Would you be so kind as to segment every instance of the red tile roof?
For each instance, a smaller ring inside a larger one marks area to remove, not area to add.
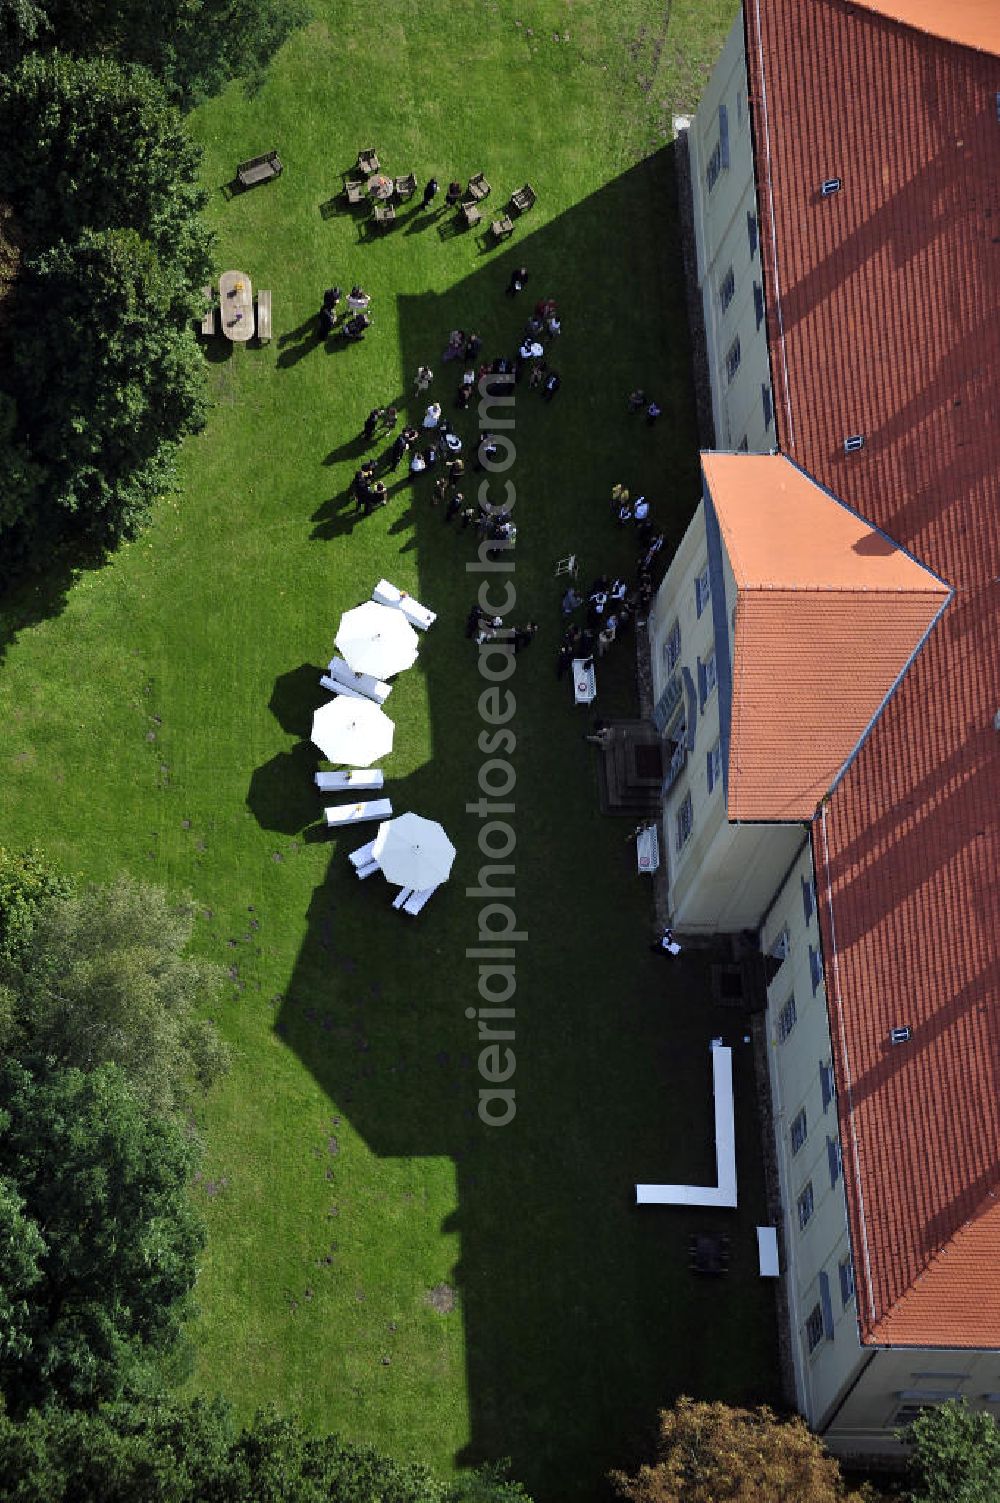
[[[996,950],[1000,924],[1000,737],[993,725],[1000,703],[1000,143],[997,59],[927,35],[841,0],[746,0],[745,21],[778,442],[785,453],[951,584],[954,597],[812,828],[862,1339],[874,1343],[1000,1347],[1000,1091],[1000,966]],[[912,1041],[893,1047],[888,1033],[902,1023],[912,1027]],[[845,436],[864,434],[862,451],[845,455]],[[841,190],[824,199],[819,184],[839,176]]]
[[[730,820],[809,820],[873,721],[948,597],[948,587],[824,490],[783,455],[702,454],[706,486],[737,587],[726,811]]]

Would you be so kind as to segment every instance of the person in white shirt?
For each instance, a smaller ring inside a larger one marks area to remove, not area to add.
[[[427,409],[423,421],[423,426],[428,429],[436,428],[440,420],[442,411],[440,403],[432,402]]]

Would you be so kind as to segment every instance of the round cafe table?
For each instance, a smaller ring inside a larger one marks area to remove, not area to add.
[[[384,201],[391,197],[394,188],[393,179],[380,173],[372,176],[368,179],[367,188],[369,194],[374,200]]]
[[[221,324],[223,334],[233,342],[248,342],[254,333],[253,299],[250,277],[234,269],[221,274],[219,279]]]

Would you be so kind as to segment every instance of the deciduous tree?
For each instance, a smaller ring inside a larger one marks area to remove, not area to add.
[[[799,1417],[782,1421],[767,1406],[751,1410],[681,1398],[673,1409],[661,1412],[655,1459],[632,1476],[619,1472],[611,1476],[618,1496],[632,1503],[861,1503],[865,1495],[847,1492],[836,1462]]]
[[[332,1435],[313,1436],[296,1420],[261,1412],[245,1430],[237,1431],[222,1401],[182,1403],[161,1399],[141,1404],[123,1403],[102,1406],[94,1413],[67,1413],[56,1408],[29,1414],[21,1424],[0,1416],[0,1493],[8,1503],[136,1503],[206,1503],[393,1503],[531,1503],[519,1485],[505,1480],[502,1468],[486,1468],[453,1483],[441,1480],[419,1463],[399,1463],[366,1446],[347,1444]]]
[[[0,1177],[6,1185],[8,1223],[16,1228],[15,1214],[36,1231],[16,1230],[20,1252],[6,1275],[1,1291],[8,1306],[27,1305],[28,1315],[0,1357],[0,1393],[14,1416],[51,1400],[84,1407],[149,1384],[157,1360],[170,1351],[179,1335],[205,1234],[188,1196],[188,1184],[199,1154],[195,1139],[175,1119],[155,1117],[130,1088],[121,1071],[109,1064],[94,1071],[62,1070],[40,1078],[12,1061],[0,1067]]]
[[[160,1114],[188,1104],[195,1092],[208,1088],[227,1066],[228,1054],[213,1024],[202,1014],[216,1001],[221,983],[221,969],[188,953],[194,922],[193,904],[171,900],[163,890],[122,878],[109,886],[88,888],[77,895],[51,901],[39,911],[14,990],[18,1048],[23,1056],[88,1070],[110,1061],[122,1068],[134,1090]]]
[[[970,1409],[963,1400],[926,1408],[911,1426],[908,1437],[914,1447],[912,1503],[995,1503],[1000,1494],[1000,1427],[989,1413]]]

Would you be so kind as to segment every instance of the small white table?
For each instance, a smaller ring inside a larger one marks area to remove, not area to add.
[[[596,676],[592,660],[584,659],[574,659],[572,663],[572,670],[575,704],[590,705],[596,697]]]
[[[641,831],[637,838],[636,844],[637,866],[639,872],[652,874],[658,870],[660,863],[658,832],[656,824],[651,824]]]

